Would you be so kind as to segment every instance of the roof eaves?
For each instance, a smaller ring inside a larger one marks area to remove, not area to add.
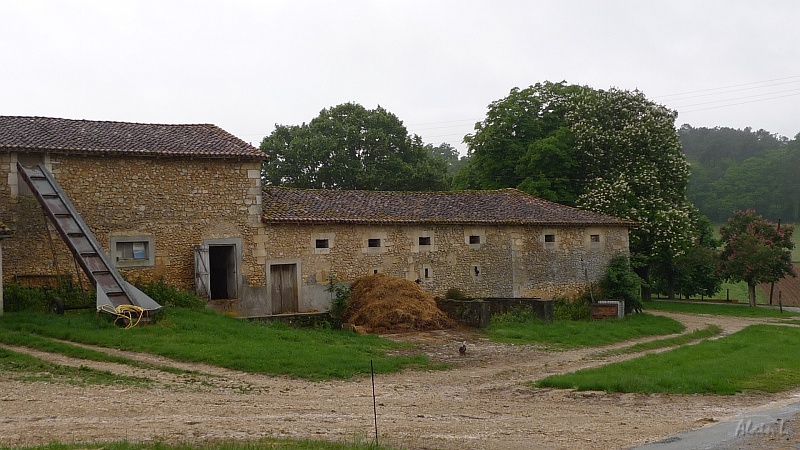
[[[490,220],[474,219],[470,220],[460,219],[374,219],[352,218],[332,218],[328,219],[318,218],[277,218],[262,216],[261,221],[266,224],[304,224],[313,225],[336,224],[354,224],[373,225],[380,224],[389,225],[393,224],[406,225],[420,224],[427,225],[488,225],[511,226],[598,226],[631,228],[637,225],[633,222],[610,222],[590,221],[584,222],[550,221],[504,220]]]
[[[94,148],[90,149],[84,148],[51,147],[41,146],[16,145],[4,145],[0,150],[7,151],[18,151],[21,149],[29,151],[38,152],[79,155],[102,155],[125,156],[166,157],[176,157],[206,159],[229,159],[262,161],[268,159],[268,155],[244,154],[217,152],[198,153],[188,152],[157,151],[145,150],[126,150],[102,148]]]

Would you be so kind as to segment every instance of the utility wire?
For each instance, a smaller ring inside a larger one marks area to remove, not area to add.
[[[800,76],[789,76],[780,78],[761,81],[727,86],[723,87],[698,90],[660,96],[650,97],[652,99],[664,98],[669,97],[680,96],[690,94],[701,93],[718,90],[722,90],[727,89],[766,83],[776,81],[780,81],[790,79],[796,79],[800,82]]]
[[[794,89],[776,92],[768,93],[758,94],[747,96],[732,98],[699,103],[684,105],[679,107],[689,107],[709,105],[711,104],[728,102],[753,98],[762,97],[769,95],[781,94],[791,92],[796,92],[800,91],[800,88]],[[778,97],[772,97],[775,98],[781,98],[785,96],[780,96]],[[786,96],[797,95],[798,94],[790,94]],[[768,100],[767,98],[762,100]]]

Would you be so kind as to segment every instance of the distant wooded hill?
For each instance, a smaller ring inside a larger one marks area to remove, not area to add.
[[[719,223],[725,221],[734,211],[752,209],[770,220],[796,223],[800,221],[800,132],[793,140],[762,130],[754,131],[750,128],[736,129],[722,127],[710,128],[695,128],[685,123],[679,130],[680,140],[687,158],[691,164],[691,176],[688,188],[688,197],[712,222]]]

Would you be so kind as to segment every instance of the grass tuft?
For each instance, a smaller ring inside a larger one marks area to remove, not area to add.
[[[800,315],[798,313],[785,310],[782,312],[778,309],[758,307],[753,307],[743,304],[697,303],[681,301],[650,301],[644,303],[644,309],[649,310],[699,314],[705,314],[742,317],[790,317]]]
[[[59,382],[83,386],[96,384],[107,385],[147,386],[151,384],[150,380],[142,378],[119,375],[111,372],[92,369],[84,366],[74,367],[56,364],[22,353],[0,348],[0,373],[20,381],[36,381]]]
[[[494,341],[506,343],[538,343],[549,344],[558,349],[601,346],[623,341],[647,336],[679,333],[686,328],[677,321],[666,317],[647,314],[631,314],[620,320],[584,321],[557,320],[552,322],[545,322],[528,316],[520,320],[514,320],[505,317],[501,320],[494,321],[485,329],[485,333]]]
[[[602,357],[616,355],[636,353],[683,345],[699,340],[715,336],[721,333],[722,329],[715,325],[711,325],[705,328],[693,331],[693,332],[674,337],[655,340],[647,342],[638,343],[631,346],[617,349],[608,350],[598,353],[597,356]]]
[[[717,394],[728,395],[747,390],[774,392],[788,390],[800,385],[800,360],[789,356],[800,352],[800,328],[768,325],[752,325],[734,334],[715,340],[706,340],[695,345],[680,347],[666,352],[646,355],[627,361],[561,375],[550,376],[535,383],[536,387],[547,387],[623,392],[697,394]]]

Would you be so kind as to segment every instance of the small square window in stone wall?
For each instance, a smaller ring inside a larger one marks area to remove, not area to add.
[[[116,266],[121,268],[138,267],[148,267],[154,265],[154,240],[152,236],[142,235],[136,236],[112,236],[110,239],[110,253],[113,257]]]
[[[327,239],[316,239],[315,242],[315,248],[320,249],[325,249],[329,248],[329,240]]]
[[[481,242],[480,236],[478,235],[470,235],[469,238],[469,244],[480,244]]]
[[[419,237],[419,245],[422,246],[424,245],[427,246],[431,245],[431,238],[429,237]]]
[[[373,248],[381,247],[381,239],[377,238],[379,239],[368,239],[368,247]]]

